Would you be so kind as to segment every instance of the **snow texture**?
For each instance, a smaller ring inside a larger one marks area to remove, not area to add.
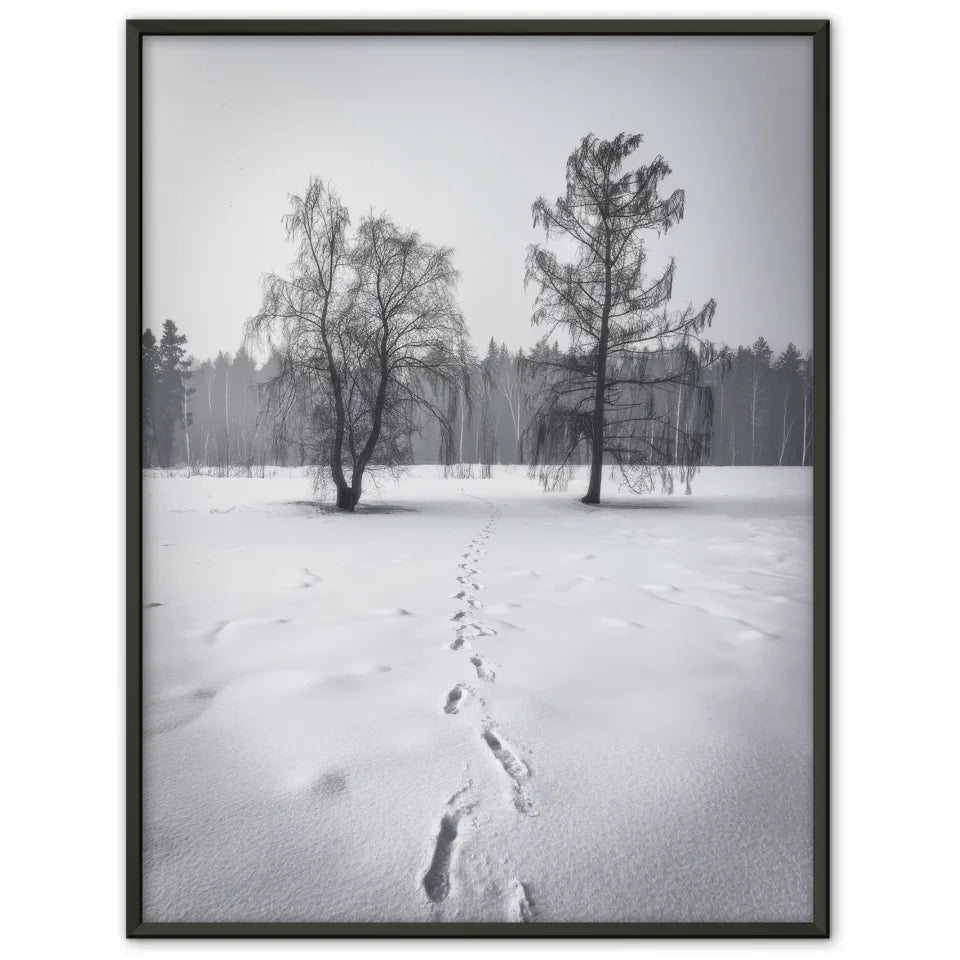
[[[144,920],[156,921],[806,921],[812,914],[812,471],[800,468],[704,469],[691,496],[622,497],[608,481],[599,508],[579,503],[580,476],[565,493],[543,493],[521,468],[495,467],[493,480],[443,480],[436,467],[418,467],[406,479],[369,493],[354,516],[320,509],[305,500],[309,483],[299,470],[278,471],[271,479],[146,477],[144,540]]]

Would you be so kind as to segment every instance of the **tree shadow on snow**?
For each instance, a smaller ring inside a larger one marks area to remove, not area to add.
[[[586,510],[677,510],[690,508],[691,500],[664,501],[660,500],[626,499],[611,498],[602,500],[600,504],[586,504],[579,500],[574,501],[576,505]]]
[[[576,504],[586,510],[636,511],[651,510],[663,510],[744,518],[806,516],[812,514],[812,499],[791,497],[766,497],[694,495],[675,494],[671,497],[643,498],[611,498],[603,500],[599,505],[584,504],[578,500]]]
[[[378,502],[368,503],[361,501],[353,511],[354,515],[377,515],[403,513],[419,513],[420,509],[395,503]],[[290,506],[308,508],[314,512],[326,515],[349,515],[347,511],[340,510],[333,504],[307,500],[289,501]]]

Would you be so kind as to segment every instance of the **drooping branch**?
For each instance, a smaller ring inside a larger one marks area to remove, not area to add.
[[[328,471],[337,491],[337,505],[351,511],[360,499],[364,476],[370,469],[397,467],[412,460],[410,440],[426,416],[438,419],[444,438],[451,434],[441,405],[418,393],[429,381],[453,384],[460,377],[460,344],[467,340],[463,319],[455,300],[457,277],[451,249],[425,243],[416,232],[401,229],[386,215],[364,217],[354,234],[348,234],[349,215],[335,194],[314,178],[303,197],[291,197],[291,212],[283,219],[288,240],[296,246],[296,257],[286,276],[265,276],[261,309],[248,323],[248,336],[278,347],[285,359],[274,392],[278,402],[309,407],[312,444],[318,469]]]

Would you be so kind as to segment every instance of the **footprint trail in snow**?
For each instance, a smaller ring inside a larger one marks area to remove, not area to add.
[[[489,503],[491,514],[481,531],[460,555],[455,579],[460,588],[451,597],[460,603],[450,618],[454,634],[449,646],[452,651],[470,650],[469,662],[480,681],[496,683],[496,673],[482,653],[474,650],[471,642],[498,635],[496,631],[477,617],[482,605],[475,595],[486,587],[476,578],[483,572],[478,558],[487,551],[483,546],[494,533],[501,514],[499,509]],[[432,860],[421,880],[426,897],[434,904],[442,903],[451,894],[451,872],[462,830],[462,819],[474,806],[450,807],[467,788],[463,788],[448,802],[433,843]],[[481,748],[492,756],[509,782],[515,809],[522,814],[535,817],[536,812],[523,790],[523,783],[531,777],[530,769],[515,747],[506,741],[490,717],[484,715],[478,732]],[[527,887],[515,878],[506,912],[510,920],[527,923],[535,918]],[[482,707],[483,702],[462,679],[445,694],[442,711],[448,715],[459,715],[470,700],[477,699]]]

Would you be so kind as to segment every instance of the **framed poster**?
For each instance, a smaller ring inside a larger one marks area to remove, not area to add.
[[[132,936],[828,936],[828,23],[820,21],[168,21],[128,22],[128,933]]]

